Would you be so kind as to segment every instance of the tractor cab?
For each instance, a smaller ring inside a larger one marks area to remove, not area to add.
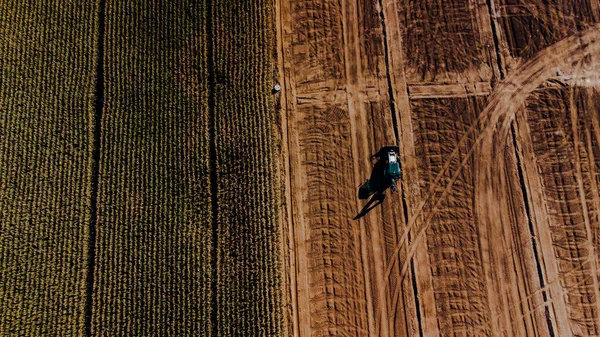
[[[390,150],[387,154],[387,164],[384,170],[384,175],[394,180],[398,180],[401,176],[401,172],[399,163],[397,158],[397,154],[392,150]]]

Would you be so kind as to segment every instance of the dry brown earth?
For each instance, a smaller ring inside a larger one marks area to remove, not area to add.
[[[281,96],[284,144],[283,157],[287,173],[284,229],[287,233],[291,334],[295,336],[599,336],[600,300],[598,281],[600,159],[597,58],[599,29],[595,24],[600,16],[598,1],[435,1],[369,0],[311,1],[277,1],[280,72],[284,90]],[[400,145],[404,176],[400,193],[388,195],[384,203],[359,220],[352,220],[365,203],[357,200],[357,188],[370,174],[369,156],[388,143]]]

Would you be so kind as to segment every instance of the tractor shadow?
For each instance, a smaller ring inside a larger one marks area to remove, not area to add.
[[[357,220],[363,217],[379,205],[382,204],[385,199],[386,195],[383,193],[375,193],[363,208],[353,219],[353,220]]]

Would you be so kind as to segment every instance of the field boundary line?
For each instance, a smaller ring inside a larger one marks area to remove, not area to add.
[[[532,205],[542,205],[531,202],[532,196],[527,184],[528,179],[524,164],[524,155],[519,145],[519,136],[515,130],[518,126],[518,119],[522,117],[518,114],[515,121],[511,127],[512,149],[517,171],[518,187],[521,192],[521,197],[523,204],[522,214],[528,220],[527,232],[530,237],[530,255],[523,255],[518,259],[523,267],[522,272],[528,272],[538,276],[533,282],[529,277],[525,283],[528,287],[524,294],[520,288],[518,298],[514,298],[519,304],[523,313],[523,300],[521,294],[527,298],[527,303],[536,304],[540,295],[543,301],[548,301],[548,294],[545,292],[533,298],[527,292],[532,289],[544,287],[546,279],[542,264],[544,257],[540,256],[538,236],[536,236],[537,224],[534,225],[535,217],[532,213]],[[487,0],[490,22],[492,29],[497,60],[497,64],[500,80],[504,79],[509,71],[509,64],[515,64],[510,52],[507,40],[496,13],[496,0]],[[538,311],[531,318],[532,324],[538,328],[538,334],[549,336],[555,334],[554,329],[553,317],[547,307],[543,316]],[[520,237],[521,231],[513,229],[512,238]],[[523,327],[526,332],[529,327],[525,320]],[[505,313],[512,310],[505,308]],[[508,330],[507,326],[500,331]],[[546,322],[546,326],[542,326],[542,322]],[[492,290],[490,294],[497,295]],[[505,323],[510,322],[510,316]],[[503,295],[507,296],[504,290]],[[534,270],[529,269],[534,266]]]
[[[507,64],[507,58],[510,58],[510,54],[505,36],[503,30],[498,22],[496,14],[496,0],[486,0],[487,7],[490,26],[491,28],[492,40],[494,44],[494,49],[496,56],[496,62],[495,67],[497,67],[498,72],[499,76],[498,80],[501,81],[506,77],[506,72],[509,70]]]
[[[358,145],[357,133],[360,133],[356,123],[358,119],[365,115],[358,97],[358,93],[356,88],[360,83],[361,66],[360,59],[360,50],[357,42],[358,36],[358,28],[357,15],[349,19],[349,12],[355,7],[350,7],[354,2],[351,0],[342,0],[341,4],[344,64],[346,88],[346,95],[349,117],[351,142],[352,146],[354,184],[356,186],[360,185],[360,176],[361,166],[358,160],[360,152]],[[373,289],[371,277],[371,269],[369,257],[366,224],[362,218],[359,222],[360,231],[359,235],[360,239],[361,263],[362,266],[365,290],[366,308],[369,336],[375,336],[376,331],[375,310]],[[354,204],[360,209],[360,204],[357,199]]]
[[[95,105],[94,114],[90,121],[92,136],[92,151],[90,209],[91,213],[90,220],[87,259],[86,292],[84,326],[84,335],[88,337],[92,336],[93,297],[94,293],[94,285],[97,235],[99,182],[102,121],[104,98],[104,39],[106,0],[100,0],[98,6],[98,28],[96,76],[95,99]]]
[[[401,179],[402,206],[405,214],[402,241],[406,239],[411,241],[411,229],[409,219],[414,213],[414,207],[421,197],[420,182],[414,142],[414,128],[411,114],[410,97],[404,69],[403,48],[403,41],[397,15],[396,0],[387,3],[383,0],[379,0],[381,18],[383,27],[385,55],[390,99],[394,104],[390,106],[392,114],[392,120],[395,121],[394,130],[400,150],[402,169],[410,179]],[[427,251],[427,243],[425,239],[423,248],[417,251],[415,255],[416,265],[411,268],[413,288],[414,311],[411,315],[415,322],[406,322],[407,328],[411,326],[419,331],[408,331],[412,334],[417,333],[422,336],[434,337],[440,335],[437,317],[429,257]],[[386,288],[389,281],[391,268],[387,267],[385,276]],[[399,250],[392,252],[393,259],[399,259]],[[390,310],[396,310],[398,304],[394,304]],[[398,280],[398,284],[403,284],[402,276]],[[427,285],[426,289],[422,289],[418,285]]]
[[[525,188],[525,180],[521,164],[523,156],[519,151],[517,144],[517,136],[516,129],[511,128],[512,133],[511,137],[512,147],[508,153],[510,166],[507,170],[508,194],[508,201],[511,237],[505,239],[505,251],[512,253],[503,257],[505,265],[512,265],[514,269],[513,278],[505,283],[516,285],[513,289],[507,290],[513,293],[512,301],[506,304],[508,308],[518,308],[518,310],[507,310],[509,322],[514,322],[520,319],[524,322],[520,327],[515,327],[520,330],[515,333],[513,327],[513,335],[521,336],[531,336],[535,335],[544,336],[550,336],[547,323],[549,315],[542,316],[538,313],[534,316],[525,317],[522,313],[543,301],[541,294],[528,298],[531,289],[540,289],[541,278],[539,256],[536,250],[537,245],[533,223],[530,214],[528,192]],[[512,327],[505,325],[500,330],[500,335]],[[526,222],[528,226],[518,225]],[[526,303],[522,302],[524,298],[528,299]]]
[[[295,70],[290,61],[289,55],[293,49],[290,40],[291,23],[292,21],[289,1],[277,0],[280,5],[280,22],[282,53],[283,71],[281,75],[284,80],[282,94],[286,95],[283,109],[286,116],[287,126],[288,165],[289,169],[290,220],[292,225],[289,230],[290,240],[289,246],[290,254],[290,271],[295,281],[292,295],[296,297],[296,303],[293,309],[292,317],[297,320],[293,325],[293,337],[311,337],[311,330],[312,320],[310,302],[310,285],[308,259],[301,257],[307,257],[307,225],[303,215],[304,202],[303,198],[302,167],[301,159],[299,155],[300,150],[296,111],[296,91]]]
[[[508,247],[507,241],[512,241],[515,233],[509,230],[504,232],[504,228],[482,226],[477,211],[476,199],[473,203],[474,218],[478,236],[477,241],[479,245],[485,291],[487,298],[487,309],[490,315],[490,320],[489,324],[493,334],[497,334],[501,329],[506,336],[514,336],[514,329],[502,329],[501,326],[511,321],[509,310],[504,309],[513,301],[511,288],[507,289],[505,282],[498,281],[501,277],[494,267],[504,265],[505,254],[490,254],[493,247],[500,246],[503,253]],[[478,23],[480,27],[485,27],[485,33],[490,41],[486,41],[492,72],[491,80],[494,84],[505,79],[506,73],[501,51],[501,43],[506,42],[502,37],[502,32],[499,28],[494,13],[495,0],[485,0],[482,5],[478,7]],[[476,151],[473,162],[474,173],[481,164]],[[501,212],[502,220],[510,223],[510,214],[506,212]],[[496,206],[507,210],[511,202],[504,199],[502,204]],[[494,237],[502,244],[493,245],[490,238]],[[474,182],[473,190],[474,194],[477,187]],[[517,274],[513,270],[511,276]],[[502,179],[508,178],[502,175]],[[516,335],[522,335],[522,331]]]
[[[367,253],[365,263],[369,263],[372,270],[364,277],[371,277],[373,302],[373,330],[371,334],[382,337],[390,336],[394,328],[390,324],[390,300],[385,291],[384,273],[386,260],[385,252],[386,248],[384,237],[384,220],[381,212],[375,212],[370,216],[371,222],[363,218],[359,221]],[[365,22],[361,19],[365,17],[364,8],[361,9],[356,1],[348,1],[346,20],[347,24],[345,31],[348,35],[348,47],[352,52],[354,59],[349,65],[355,64],[356,74],[351,74],[356,81],[355,85],[348,86],[350,96],[355,105],[356,120],[360,125],[369,126],[368,116],[366,105],[362,100],[362,95],[368,96],[369,90],[375,90],[379,99],[379,89],[375,87],[369,87],[367,83],[370,77],[364,77],[362,60],[371,56],[362,54],[366,35],[362,32]],[[371,168],[371,163],[368,159],[374,149],[369,146],[375,141],[375,135],[369,135],[364,127],[357,127],[352,129],[352,140],[356,141],[357,149],[354,158],[355,166],[363,173]],[[389,74],[387,70],[387,54],[383,54],[386,60],[385,77],[385,82],[388,87],[386,91],[390,96],[388,101],[391,111],[395,110],[395,105],[389,84]],[[392,123],[393,135],[395,144],[398,137],[397,122],[394,115],[392,115]],[[361,174],[354,179],[357,187],[361,182]],[[383,29],[384,24],[382,20],[379,24]],[[378,13],[377,18],[381,19],[381,13]],[[357,200],[360,209],[362,202]],[[385,48],[385,41],[380,44]],[[355,120],[351,116],[351,121]]]
[[[529,131],[526,124],[520,128],[521,119],[526,119],[524,114],[516,116],[514,123],[513,138],[518,177],[522,194],[524,213],[528,221],[528,232],[530,237],[531,247],[531,252],[533,256],[532,262],[535,264],[538,284],[534,285],[544,289],[548,271],[545,267],[544,255],[540,255],[540,235],[544,236],[546,234],[535,234],[540,231],[538,221],[545,221],[546,225],[544,230],[549,230],[547,216],[547,206],[544,199],[540,196],[540,184],[539,177],[529,164],[529,170],[533,171],[528,173],[528,167],[523,163],[526,161],[534,162],[532,144]],[[546,317],[542,318],[535,316],[534,323],[539,319],[545,320],[547,325],[547,336],[554,334],[554,320],[548,309]],[[530,293],[525,295],[528,304],[537,305],[537,299],[531,300],[536,294],[539,291],[530,289]],[[544,291],[541,295],[542,301],[547,302],[548,296]],[[557,266],[556,261],[551,261],[551,270],[557,270],[552,266]],[[537,189],[528,188],[532,183],[538,185]],[[542,205],[534,209],[530,205]],[[538,212],[540,208],[545,212]],[[520,299],[520,303],[523,304],[523,299]]]
[[[284,174],[284,190],[285,204],[281,211],[280,219],[282,230],[282,250],[284,262],[283,278],[286,282],[289,303],[291,306],[290,312],[285,313],[288,321],[286,325],[287,329],[286,336],[300,337],[298,310],[298,294],[296,259],[296,253],[293,247],[295,242],[294,229],[294,220],[292,214],[292,205],[290,165],[290,151],[288,127],[287,106],[288,102],[287,98],[287,87],[288,83],[285,78],[285,56],[283,44],[283,23],[282,0],[274,0],[275,4],[275,21],[277,41],[277,62],[278,80],[281,89],[280,93],[279,112],[281,123],[281,141],[282,141],[280,162],[282,166]],[[287,239],[283,238],[287,235]]]

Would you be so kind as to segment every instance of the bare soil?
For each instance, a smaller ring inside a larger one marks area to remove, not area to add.
[[[290,336],[600,336],[600,299],[598,253],[600,246],[600,130],[598,64],[600,45],[599,6],[597,0],[566,1],[476,0],[431,1],[378,0],[278,1],[276,10],[281,91],[281,110],[286,201],[282,210],[290,309]],[[352,220],[366,202],[357,199],[357,187],[369,177],[373,164],[368,158],[384,145],[400,145],[403,176],[399,190],[359,220]]]

